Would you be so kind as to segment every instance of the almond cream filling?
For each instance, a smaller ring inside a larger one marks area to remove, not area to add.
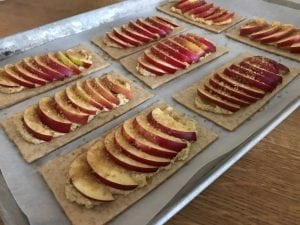
[[[197,96],[194,101],[195,107],[205,111],[212,112],[218,114],[231,115],[232,113],[231,111],[224,109],[214,104],[207,103],[200,98],[202,97]]]
[[[0,92],[7,94],[11,94],[19,92],[21,92],[24,88],[23,86],[17,87],[6,87],[0,86]]]

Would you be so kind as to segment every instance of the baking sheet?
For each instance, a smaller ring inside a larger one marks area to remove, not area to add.
[[[66,225],[70,224],[42,178],[37,172],[37,168],[50,160],[67,153],[73,149],[99,136],[114,126],[161,98],[185,113],[192,116],[202,124],[218,133],[220,138],[169,179],[148,195],[135,204],[110,223],[113,224],[147,224],[176,194],[188,181],[195,174],[209,162],[229,152],[253,134],[261,127],[269,123],[274,117],[282,112],[291,102],[300,97],[299,89],[300,81],[299,77],[280,92],[260,111],[253,116],[251,120],[246,122],[234,132],[230,133],[174,102],[170,96],[176,91],[191,85],[199,79],[243,52],[251,52],[256,54],[265,55],[296,67],[299,63],[234,41],[222,35],[218,35],[199,29],[199,33],[205,36],[220,45],[226,45],[231,51],[224,56],[193,71],[189,72],[187,76],[182,76],[151,92],[157,95],[147,102],[98,129],[78,139],[30,165],[22,159],[11,142],[6,137],[2,129],[0,133],[0,168],[7,183],[16,201],[29,220],[30,224],[37,225],[44,224]],[[156,11],[155,8],[160,1],[156,0],[147,0],[148,7],[144,7],[144,0],[135,1],[127,1],[105,9],[100,9],[68,19],[66,24],[58,22],[47,27],[59,26],[60,29],[69,30],[65,26],[71,25],[87,18],[92,19],[91,24],[97,23],[102,26],[65,38],[61,38],[8,59],[6,61],[19,59],[32,54],[71,47],[82,42],[95,51],[101,51],[89,42],[93,37],[102,32],[124,23],[124,21],[138,17],[153,15],[165,15]],[[296,24],[300,17],[296,10],[267,3],[259,0],[251,2],[251,12],[245,5],[243,0],[233,0],[229,2],[225,0],[213,0],[218,4],[227,4],[228,9],[233,10],[244,16],[250,17],[263,15],[268,20],[279,20],[283,22]],[[58,90],[62,90],[63,86],[56,89],[32,98],[1,111],[0,119],[22,110],[29,105],[36,103],[41,96],[50,96]],[[98,76],[113,69],[128,76],[128,78],[142,85],[140,81],[129,73],[118,63],[111,60],[112,66],[90,76]],[[15,38],[5,39],[6,43],[0,42],[0,46],[8,43],[15,43]],[[30,47],[30,42],[20,42],[19,52],[23,50],[25,43]],[[37,34],[45,28],[40,28],[33,33]],[[186,28],[195,28],[187,23]],[[54,36],[50,36],[49,40],[53,40]],[[42,44],[45,37],[41,36]],[[7,204],[7,202],[0,202],[0,204]],[[252,139],[258,138],[255,135]],[[55,38],[58,33],[54,33]]]

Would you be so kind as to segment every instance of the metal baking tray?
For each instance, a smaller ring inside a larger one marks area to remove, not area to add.
[[[163,224],[199,194],[247,152],[284,119],[300,106],[299,77],[280,92],[263,108],[234,132],[229,132],[190,111],[173,101],[171,97],[175,90],[180,90],[190,85],[202,77],[243,52],[251,52],[273,58],[293,67],[300,67],[299,63],[254,48],[234,41],[221,34],[215,34],[193,26],[156,11],[155,7],[163,1],[157,0],[148,0],[145,8],[145,0],[133,0],[119,3],[85,13],[34,29],[4,38],[0,40],[0,66],[10,62],[14,62],[26,56],[71,47],[79,43],[84,44],[100,54],[106,55],[89,41],[94,37],[100,35],[114,27],[122,24],[131,19],[153,15],[163,15],[174,20],[188,29],[200,34],[230,49],[229,53],[154,90],[155,97],[104,126],[88,134],[83,136],[43,158],[31,164],[27,164],[21,157],[16,148],[7,138],[4,132],[0,129],[0,167],[2,175],[0,173],[0,212],[6,225],[41,224],[45,225],[50,224],[65,225],[69,222],[42,178],[37,172],[37,168],[49,160],[56,158],[71,151],[78,146],[97,137],[106,131],[158,100],[162,99],[180,110],[193,117],[203,125],[218,133],[219,139],[156,189],[132,206],[110,223],[113,224]],[[300,16],[297,10],[272,4],[259,0],[251,1],[251,11],[243,0],[214,0],[215,3],[248,18],[261,15],[270,20],[279,20],[283,22],[299,25]],[[22,110],[29,105],[37,102],[40,97],[50,95],[64,87],[60,87],[48,92],[34,97],[11,107],[0,111],[0,119]],[[116,60],[107,59],[113,64],[109,67],[90,76],[99,76],[111,70],[116,70],[146,88],[148,88],[124,69]]]

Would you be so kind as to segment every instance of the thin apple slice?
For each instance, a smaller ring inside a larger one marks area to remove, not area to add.
[[[125,154],[123,153],[122,149],[118,148],[118,147],[115,143],[114,138],[115,134],[114,132],[107,134],[104,140],[105,149],[110,156],[114,161],[117,164],[125,169],[137,172],[146,173],[152,173],[157,171],[159,167],[155,166],[151,166],[140,162],[133,159],[129,157]]]
[[[93,79],[89,79],[84,81],[83,87],[87,94],[93,98],[96,102],[109,110],[113,109],[115,105],[102,96],[100,92],[98,92],[94,85],[95,80]]]
[[[214,105],[218,106],[231,112],[237,112],[240,108],[240,106],[229,102],[225,100],[218,97],[219,96],[214,95],[207,91],[201,88],[198,88],[197,90],[198,96],[199,96],[206,101],[213,104]]]
[[[213,6],[211,7],[207,10],[197,14],[196,17],[197,18],[205,18],[213,14],[219,10],[221,8],[217,6]]]
[[[59,132],[64,133],[68,133],[71,131],[72,127],[72,123],[61,115],[57,110],[53,99],[49,97],[44,97],[39,100],[37,111],[39,116],[39,117],[43,124],[44,124],[53,130]]]
[[[138,60],[137,71],[139,71],[139,73],[145,76],[162,76],[168,73],[167,72],[151,64],[142,57],[139,57]]]
[[[122,130],[122,134],[127,141],[129,143],[138,149],[139,149],[144,152],[151,155],[170,159],[176,157],[177,153],[178,152],[164,148],[154,143],[147,140],[144,136],[139,134],[133,126],[133,120],[128,120],[123,123]]]
[[[191,41],[188,39],[184,38],[180,36],[173,39],[188,49],[197,54],[198,54],[199,58],[203,57],[206,53],[204,49],[203,49],[192,41]]]
[[[114,139],[115,143],[117,146],[119,148],[127,155],[131,158],[139,162],[152,166],[160,167],[162,166],[166,166],[170,164],[171,160],[166,158],[155,156],[152,155],[140,150],[129,143],[123,135],[122,132],[122,128],[118,128],[115,132]]]
[[[73,106],[69,101],[66,95],[65,91],[60,91],[62,92],[57,92],[54,97],[55,103],[55,107],[57,107],[58,111],[62,113],[68,120],[74,123],[81,124],[85,124],[89,121],[90,115],[81,111]]]
[[[220,9],[218,10],[211,15],[207,17],[205,17],[205,20],[208,21],[213,21],[213,20],[222,16],[227,13],[227,10],[223,9]]]
[[[112,32],[107,32],[106,35],[109,40],[115,43],[121,47],[124,48],[130,48],[135,47],[135,46],[122,40],[114,35]]]
[[[187,68],[188,64],[180,61],[173,57],[169,55],[155,46],[154,46],[150,48],[150,50],[152,53],[153,54],[164,61],[178,68],[183,69]]]
[[[82,49],[80,50],[78,50],[70,49],[66,51],[65,54],[73,63],[80,67],[83,67],[87,69],[91,67],[93,63],[92,58],[92,57],[87,51]]]
[[[295,43],[291,45],[290,50],[291,53],[300,53],[300,43]]]
[[[156,47],[162,51],[165,52],[169,55],[177,59],[177,60],[182,62],[185,63],[191,64],[193,62],[189,62],[192,61],[185,55],[174,49],[163,42],[159,42],[154,46]]]
[[[148,122],[147,117],[146,115],[139,115],[134,119],[133,124],[134,128],[142,135],[148,140],[160,146],[168,149],[173,150],[178,152],[187,147],[187,142],[175,137],[168,135],[168,134],[161,131],[154,127]]]
[[[154,33],[159,34],[160,37],[165,37],[168,33],[165,31],[157,27],[152,25],[152,24],[147,21],[143,19],[139,19],[135,22],[150,32]]]
[[[231,78],[221,73],[217,73],[213,75],[218,81],[222,82],[227,85],[228,85],[232,88],[236,89],[249,95],[255,98],[261,98],[266,94],[265,91],[262,90],[252,86],[247,85]]]
[[[296,43],[299,43],[300,41],[300,32],[297,32],[297,33],[290,35],[290,36],[283,39],[277,41],[276,45],[278,45],[276,46],[282,48],[284,47],[288,47]]]
[[[102,142],[98,142],[97,144],[92,145],[89,149],[87,153],[87,161],[89,165],[97,176],[100,181],[106,185],[117,189],[126,190],[132,190],[138,187],[138,183],[132,178],[130,172],[120,166],[114,162],[105,150]]]
[[[202,44],[206,46],[206,48],[202,48],[208,52],[215,52],[216,50],[216,46],[210,41],[205,38],[202,37],[192,33],[190,33],[186,34],[187,37],[191,37],[196,40],[197,43]],[[209,50],[209,51],[205,49],[208,48]]]
[[[255,56],[245,59],[245,60],[250,62],[251,63],[256,64],[263,67],[264,69],[269,70],[277,74],[285,74],[290,72],[289,68],[286,66],[276,61],[266,57],[260,56]]]
[[[15,66],[11,64],[8,64],[4,66],[4,72],[8,78],[14,82],[15,83],[20,84],[18,85],[26,87],[29,88],[33,88],[37,85],[25,79],[19,75],[15,69]]]
[[[181,13],[185,13],[191,10],[199,7],[203,5],[204,3],[205,5],[205,1],[199,0],[188,0],[181,3],[177,3],[179,4],[174,5],[175,8],[180,10]]]
[[[55,70],[58,71],[62,74],[63,74],[67,77],[72,76],[73,74],[73,70],[66,66],[55,57],[55,53],[51,52],[49,52],[45,57],[45,61],[49,67],[50,67]]]
[[[290,25],[282,25],[280,30],[268,36],[262,37],[264,38],[259,39],[260,42],[265,44],[272,43],[273,43],[281,39],[286,37],[291,34],[295,30],[294,26]]]
[[[46,61],[44,56],[35,56],[34,58],[33,56],[34,62],[34,64],[37,65],[38,69],[47,74],[51,77],[52,77],[57,80],[63,80],[65,77],[65,75],[54,69],[47,65]]]
[[[160,20],[155,17],[148,17],[147,20],[148,21],[153,25],[157,27],[162,30],[163,30],[168,33],[171,33],[172,32],[174,28],[170,25]]]
[[[242,36],[246,36],[251,34],[254,33],[258,32],[265,28],[268,24],[267,23],[264,19],[261,18],[253,20],[246,24],[242,26],[241,25],[240,31],[240,35]]]
[[[113,104],[117,105],[116,106],[120,104],[120,102],[118,98],[106,87],[104,86],[99,78],[98,78],[91,80],[93,81],[92,84],[93,86],[99,94],[100,94],[106,99]]]
[[[80,74],[82,72],[82,68],[81,68],[72,62],[63,52],[59,51],[55,54],[55,56],[59,61],[72,70],[74,74]]]
[[[180,26],[170,20],[164,17],[156,16],[155,17],[155,18],[161,21],[163,21],[163,22],[168,24],[175,28],[175,27],[179,27]]]
[[[136,46],[136,47],[141,45],[143,44],[142,42],[138,40],[133,37],[130,36],[123,32],[122,31],[120,28],[114,28],[113,30],[113,34],[124,42],[127,43],[132,44],[130,45]]]
[[[79,192],[85,196],[94,200],[106,202],[115,200],[112,194],[107,187],[103,184],[97,181],[97,177],[93,174],[89,165],[86,158],[86,153],[83,153],[75,158],[75,159],[71,164],[68,172],[70,180],[73,185]]]
[[[150,124],[155,127],[168,134],[175,137],[187,140],[188,141],[196,141],[197,139],[197,132],[194,121],[189,120],[185,119],[187,118],[182,119],[179,117],[174,117],[174,115],[172,115],[172,109],[170,108],[164,109],[166,110],[162,110],[159,108],[155,108],[148,114],[147,118]]]
[[[214,77],[209,79],[209,84],[216,89],[223,91],[235,97],[245,101],[253,103],[260,99],[261,98],[251,96],[244,92],[239,89],[241,88],[236,88],[229,85],[227,85],[223,82]]]
[[[219,17],[214,19],[213,20],[214,25],[223,25],[228,24],[232,22],[232,18],[234,17],[235,13],[233,12],[229,13],[231,12],[226,12],[226,13]]]
[[[18,75],[22,77],[24,79],[35,84],[40,85],[45,85],[48,81],[33,74],[24,68],[22,63],[20,62],[19,62],[15,64],[15,68],[14,68]]]
[[[55,79],[56,78],[47,73],[43,72],[43,70],[34,62],[33,58],[24,58],[22,62],[25,69],[41,78],[47,80],[47,81],[51,81]]]
[[[7,75],[2,68],[1,70],[0,68],[0,86],[8,88],[17,88],[21,87],[20,84],[18,84],[12,81]]]
[[[146,43],[147,43],[153,40],[153,39],[140,33],[136,31],[130,27],[125,25],[124,24],[121,28],[122,32],[123,32],[129,36],[141,42]]]
[[[190,8],[190,9],[184,12],[184,14],[189,15],[196,15],[208,10],[209,8],[213,7],[213,3],[207,3],[204,1],[203,1],[196,7]]]
[[[270,25],[269,25],[265,28],[257,32],[255,32],[249,35],[250,39],[254,40],[258,40],[264,37],[268,36],[277,32],[280,28],[280,23],[274,23]]]
[[[158,38],[160,37],[159,34],[151,32],[144,28],[144,27],[133,21],[130,21],[128,25],[131,28],[135,30],[143,35],[153,39],[153,40]]]
[[[47,141],[51,141],[54,135],[51,129],[50,129],[44,125],[43,124],[38,115],[37,108],[37,106],[31,106],[26,109],[25,110],[23,116],[23,120],[25,128],[27,129],[32,136],[40,140]]]

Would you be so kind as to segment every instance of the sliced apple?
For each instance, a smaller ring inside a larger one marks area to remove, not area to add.
[[[141,68],[144,70],[149,71],[147,72],[151,73],[151,76],[156,76],[154,75],[161,76],[162,76],[168,73],[168,72],[161,69],[151,64],[146,60],[144,59],[146,58],[140,57],[139,56],[138,61],[137,69],[142,75],[146,75],[145,72],[140,71],[140,67]]]
[[[25,87],[29,88],[33,88],[37,85],[25,79],[18,74],[15,70],[15,66],[11,64],[8,64],[4,66],[4,72],[9,79],[13,81],[13,82]]]
[[[185,69],[188,65],[187,63],[182,62],[171,56],[166,53],[155,46],[154,46],[150,48],[150,50],[152,53],[153,54],[164,61],[176,67],[181,69]]]
[[[65,77],[65,75],[54,69],[47,65],[46,61],[44,56],[36,56],[34,57],[33,57],[35,65],[37,65],[38,69],[47,74],[54,79],[59,80],[63,80]]]
[[[249,35],[250,39],[254,40],[258,40],[262,38],[273,34],[277,32],[280,28],[280,24],[278,23],[274,23],[270,25],[269,25],[265,28],[257,32],[255,32]]]
[[[124,24],[121,28],[122,32],[126,33],[129,36],[141,42],[146,43],[147,43],[153,40],[153,39],[140,33],[136,31],[130,27],[125,25]]]
[[[123,32],[122,31],[120,28],[114,28],[113,30],[113,34],[124,42],[127,43],[131,44],[132,45],[137,47],[138,46],[142,45],[142,42],[130,36]]]
[[[187,143],[184,141],[178,138],[169,135],[161,131],[154,127],[148,122],[147,117],[146,115],[138,115],[134,120],[133,125],[136,130],[148,140],[162,147],[179,152],[180,151],[184,148],[187,147]]]
[[[73,71],[73,73],[78,74],[80,74],[82,72],[82,68],[81,68],[72,62],[63,52],[59,51],[55,54],[55,57],[62,63]]]
[[[245,59],[245,60],[250,62],[251,63],[259,65],[263,67],[264,69],[269,70],[277,74],[285,74],[290,72],[289,68],[286,66],[276,61],[266,57],[260,56],[255,56]]]
[[[92,57],[86,50],[80,49],[82,50],[76,50],[70,49],[65,52],[65,53],[68,58],[75,64],[78,66],[81,66],[87,69],[91,67],[93,63],[92,58]]]
[[[178,37],[174,38],[174,40],[181,44],[188,49],[197,54],[200,58],[204,56],[206,53],[207,52],[198,45],[188,39],[184,38],[180,36],[181,37]]]
[[[62,74],[63,74],[67,77],[73,75],[73,70],[66,66],[55,57],[55,53],[51,52],[49,52],[45,57],[45,61],[49,67],[53,68],[54,70],[58,71]]]
[[[99,78],[98,78],[91,80],[93,81],[92,84],[95,89],[106,99],[110,102],[116,105],[119,105],[120,103],[119,99],[106,87],[104,86]]]
[[[207,91],[202,89],[203,88],[198,88],[197,90],[198,96],[199,96],[206,101],[208,101],[208,102],[218,106],[224,109],[228,110],[232,112],[237,112],[240,108],[240,106],[229,102],[225,100],[218,97],[219,96],[214,95]]]
[[[57,107],[58,111],[62,113],[68,120],[74,123],[81,124],[85,124],[88,122],[89,118],[89,114],[85,113],[74,107],[73,106],[69,101],[66,95],[65,91],[60,91],[62,92],[57,92],[54,97],[55,103],[55,107]]]
[[[191,33],[186,34],[187,37],[191,37],[196,40],[197,43],[202,44],[206,46],[206,48],[202,48],[207,52],[215,52],[216,50],[216,46],[211,42],[205,38],[199,36]]]
[[[156,39],[160,37],[159,34],[152,32],[151,32],[148,30],[144,28],[144,27],[133,21],[130,21],[128,25],[131,28],[135,30],[145,36],[149,37],[153,39]]]
[[[98,111],[96,107],[93,106],[85,100],[79,96],[79,95],[76,90],[76,85],[71,85],[73,86],[68,86],[65,91],[69,102],[76,108],[85,113],[92,115],[96,115],[97,111]]]
[[[14,68],[18,75],[22,77],[24,79],[35,84],[40,85],[45,85],[48,81],[44,79],[37,76],[38,75],[33,74],[24,68],[21,62],[19,62],[15,64],[15,68]]]
[[[0,86],[10,88],[16,88],[21,87],[20,84],[18,84],[12,81],[9,77],[4,71],[3,69],[0,69]]]
[[[197,14],[196,17],[199,18],[205,18],[213,14],[221,8],[217,6],[213,6],[211,7],[207,10]]]
[[[50,128],[55,131],[63,133],[67,133],[71,131],[72,123],[61,115],[57,110],[53,99],[49,97],[44,97],[39,100],[39,101],[37,110],[39,117],[43,124],[47,125]]]
[[[51,141],[53,137],[53,133],[52,130],[51,130],[45,126],[43,124],[38,115],[37,106],[31,106],[24,110],[23,119],[25,128],[29,131],[30,134],[36,138],[45,141]]]
[[[105,149],[113,160],[115,161],[115,163],[126,169],[138,172],[147,173],[152,173],[157,171],[159,167],[155,166],[151,166],[140,162],[133,159],[129,157],[125,154],[123,153],[122,149],[118,148],[118,147],[115,143],[114,139],[115,133],[113,132],[105,136],[104,143]]]
[[[129,83],[125,81],[110,74],[106,74],[105,76],[101,77],[100,81],[110,90],[114,93],[123,95],[128,99],[130,100],[133,97],[130,85]]]
[[[148,17],[147,20],[148,21],[153,25],[157,27],[162,30],[163,30],[168,33],[171,33],[172,32],[174,28],[170,24],[166,23],[165,22],[160,20],[155,17]]]
[[[97,176],[100,181],[106,185],[117,189],[126,190],[132,190],[136,188],[138,184],[131,176],[130,172],[120,166],[114,162],[105,150],[102,142],[98,142],[97,144],[92,145],[89,149],[87,153],[87,161],[89,165]]]
[[[213,3],[207,3],[203,1],[196,7],[193,7],[186,11],[184,13],[188,15],[196,15],[208,10],[209,8],[213,7]]]
[[[159,34],[160,37],[165,37],[168,33],[165,31],[153,25],[147,21],[143,19],[139,19],[135,22],[150,32],[154,33]]]
[[[267,23],[264,19],[257,19],[252,21],[251,21],[248,23],[242,26],[241,25],[240,31],[240,35],[245,36],[250,35],[250,34],[258,32],[265,28],[268,24]]]
[[[115,36],[113,33],[107,32],[106,35],[109,40],[124,48],[131,48],[135,46],[133,45],[128,43]]]
[[[164,17],[156,16],[155,17],[155,18],[161,21],[163,21],[163,22],[168,24],[172,26],[173,27],[178,27],[180,26],[170,20]]]
[[[295,43],[293,44],[292,44],[290,48],[290,52],[295,53],[300,53],[300,43]]]
[[[159,42],[154,46],[156,47],[162,51],[165,52],[171,56],[177,59],[177,60],[182,62],[185,63],[191,64],[191,60],[185,55],[174,49],[163,42]]]
[[[278,31],[268,36],[266,36],[258,40],[262,43],[266,43],[265,44],[269,43],[273,43],[291,34],[295,29],[292,25],[284,25],[286,26],[281,26],[281,29]]]
[[[178,152],[161,147],[158,145],[154,143],[147,140],[144,136],[139,134],[133,126],[133,120],[128,120],[123,123],[122,130],[122,134],[127,141],[129,143],[138,149],[151,155],[170,159],[176,156]]]
[[[83,153],[75,158],[75,159],[70,165],[68,174],[72,184],[79,192],[85,196],[94,200],[107,202],[109,201],[113,201],[114,199],[113,195],[105,185],[97,181],[97,177],[93,174],[89,165],[86,158],[86,153]]]
[[[171,113],[168,109],[162,110],[159,108],[155,108],[155,109],[151,111],[152,112],[148,114],[147,118],[149,122],[153,126],[168,134],[172,136],[190,141],[194,141],[197,140],[197,131],[194,122],[190,120],[186,120],[186,117],[183,121],[182,119],[181,121],[179,117],[174,118]]]
[[[171,160],[166,158],[151,155],[144,152],[130,144],[123,135],[122,132],[122,128],[118,128],[115,132],[114,139],[115,143],[117,146],[119,148],[127,155],[131,158],[139,162],[152,166],[160,167],[162,166],[166,166],[170,164]]]
[[[24,58],[22,62],[25,69],[26,69],[30,72],[38,76],[43,79],[48,80],[46,81],[51,81],[55,79],[55,77],[51,76],[51,75],[44,72],[43,71],[34,61],[32,58]]]
[[[300,41],[300,32],[298,32],[298,33],[290,35],[290,36],[280,40],[278,40],[276,44],[278,45],[276,46],[282,48],[284,47],[288,47],[292,45],[292,44],[299,43]]]
[[[214,19],[213,20],[214,25],[222,25],[226,24],[231,23],[233,16],[234,18],[235,13],[233,12],[229,13],[231,12],[226,12],[226,13],[219,17]]]
[[[202,5],[205,4],[205,1],[199,0],[187,0],[181,3],[180,2],[177,4],[173,6],[181,11],[181,13],[184,13],[190,10],[197,8]]]
[[[223,9],[220,9],[216,11],[216,12],[209,16],[204,19],[207,21],[213,21],[213,20],[222,16],[227,13],[227,10]]]

